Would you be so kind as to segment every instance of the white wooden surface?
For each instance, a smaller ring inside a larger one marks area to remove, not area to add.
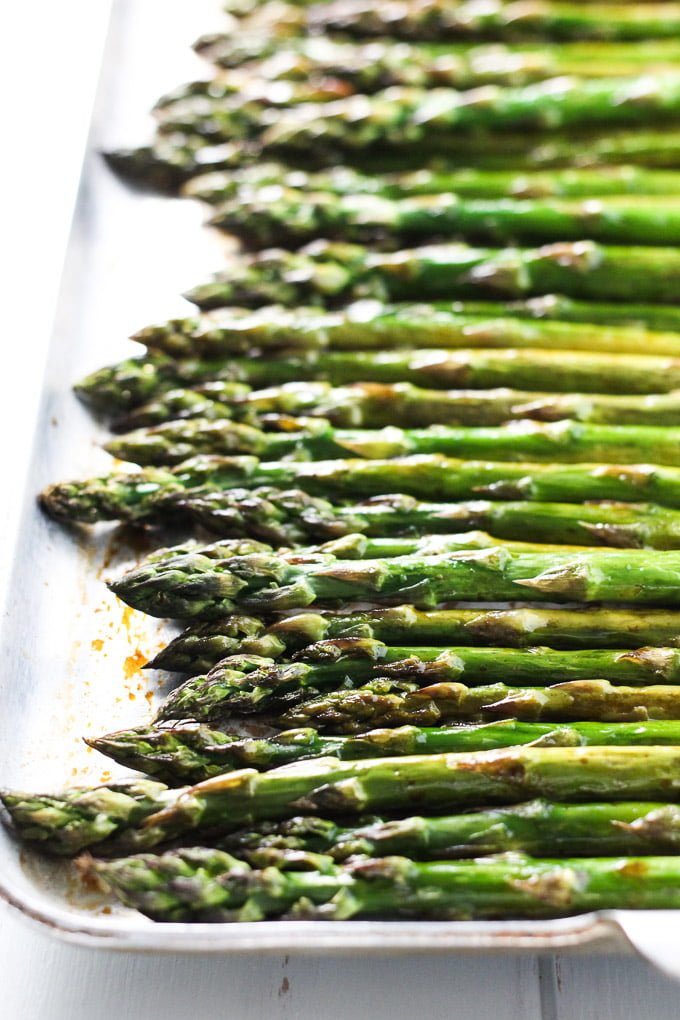
[[[293,959],[274,957],[232,959],[116,954],[69,947],[33,930],[2,909],[0,913],[0,956],[3,976],[0,1014],[6,1020],[155,1020],[362,1020],[411,1020],[422,1016],[434,1020],[609,1020],[632,1016],[661,1020],[678,1020],[678,985],[634,958],[580,957],[531,958],[505,957],[418,958],[396,961],[369,959]]]
[[[679,1016],[679,986],[634,957],[481,957],[390,959],[328,959],[273,957],[231,959],[119,954],[74,948],[33,927],[0,904],[1,1016],[4,1020],[115,1020],[140,1017],[146,1020],[294,1020],[323,1017],[383,1020],[427,1016],[429,1020],[502,1017],[506,1020],[611,1020],[630,1015],[670,1020]],[[21,385],[28,372],[39,370],[49,336],[49,331],[107,20],[109,0],[24,0],[22,4],[0,4],[0,113],[4,141],[0,214],[3,232],[3,391],[0,406],[0,444],[4,471],[19,485],[32,440],[31,423],[35,409]],[[14,519],[3,519],[0,534],[0,571],[11,554]],[[165,6],[187,0],[163,0]],[[49,167],[40,162],[48,153]]]

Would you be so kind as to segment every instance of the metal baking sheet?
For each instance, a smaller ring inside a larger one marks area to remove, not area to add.
[[[135,346],[124,338],[143,324],[191,310],[179,294],[225,261],[230,243],[200,228],[203,214],[198,205],[127,188],[108,171],[98,152],[105,147],[144,142],[152,126],[146,112],[160,93],[184,79],[208,73],[188,48],[193,37],[222,23],[218,0],[117,0],[114,7],[90,141],[69,248],[35,436],[35,442],[13,572],[5,579],[6,610],[3,618],[0,741],[3,786],[54,791],[65,785],[108,781],[116,767],[83,744],[82,737],[145,721],[163,688],[163,677],[140,669],[144,661],[164,644],[172,628],[122,606],[107,590],[103,580],[145,551],[138,538],[108,526],[94,532],[60,527],[41,516],[33,495],[50,481],[108,471],[111,460],[97,447],[107,433],[78,403],[71,391],[72,382],[97,366],[133,354]],[[375,922],[280,922],[213,925],[156,924],[83,888],[69,864],[51,862],[17,846],[3,828],[0,832],[0,894],[23,913],[68,941],[107,948],[203,952],[425,953],[458,951],[625,950],[633,946],[680,977],[680,917],[677,913],[606,912],[551,922],[457,923]]]

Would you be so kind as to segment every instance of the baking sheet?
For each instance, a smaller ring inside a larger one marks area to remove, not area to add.
[[[106,434],[71,394],[72,383],[91,369],[136,352],[126,336],[143,324],[192,310],[179,294],[218,267],[228,255],[229,242],[200,228],[203,212],[197,204],[133,190],[113,177],[98,154],[102,148],[145,142],[152,124],[146,112],[160,93],[188,78],[207,75],[207,68],[190,53],[189,43],[197,34],[222,25],[218,0],[117,0],[114,7],[90,141],[68,252],[42,397],[13,572],[2,580],[6,598],[1,641],[3,669],[0,681],[0,754],[2,786],[53,791],[65,785],[104,782],[123,771],[84,745],[81,737],[143,722],[162,693],[165,675],[142,670],[140,666],[164,644],[173,628],[126,608],[108,593],[103,580],[146,551],[141,540],[113,527],[68,530],[49,521],[36,508],[34,494],[51,481],[108,471],[112,461],[97,447]],[[221,925],[156,924],[81,887],[69,864],[53,863],[18,847],[4,829],[0,832],[0,894],[25,914],[70,941],[110,948],[208,952],[257,952],[372,953],[580,949],[623,950],[633,943],[672,973],[680,957],[680,918],[677,912],[609,912],[550,922],[279,922]]]

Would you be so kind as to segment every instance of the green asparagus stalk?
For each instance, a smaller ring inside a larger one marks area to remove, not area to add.
[[[369,497],[397,492],[423,499],[447,500],[484,498],[577,503],[596,500],[654,503],[680,509],[680,471],[674,468],[651,465],[553,464],[473,461],[456,460],[438,455],[426,455],[386,460],[283,461],[262,463],[251,457],[196,457],[171,470],[149,468],[133,474],[113,474],[99,478],[58,483],[49,486],[40,494],[41,507],[55,519],[87,523],[116,519],[138,522],[163,521],[167,516],[167,496],[192,490],[214,492],[241,486],[297,487],[313,495],[344,500]]]
[[[207,672],[220,660],[238,651],[273,658],[281,657],[287,650],[286,641],[269,632],[270,628],[262,618],[237,613],[213,623],[197,625],[184,631],[174,639],[155,657],[147,662],[144,668],[164,669],[195,674]],[[325,633],[323,623],[321,630],[313,626],[310,619],[312,630],[306,631],[302,641],[309,643],[319,633]],[[290,641],[291,651],[300,647],[298,638],[292,637]],[[298,620],[301,638],[303,628],[302,618]]]
[[[674,196],[609,196],[578,199],[540,198],[465,198],[451,192],[394,199],[377,195],[340,195],[282,187],[278,185],[239,195],[220,204],[210,217],[210,224],[236,235],[250,248],[297,247],[320,236],[392,248],[405,244],[452,238],[498,242],[542,243],[556,241],[576,241],[585,237],[607,244],[669,245],[680,241],[680,205]]]
[[[495,547],[429,555],[394,556],[388,559],[341,560],[326,552],[298,559],[264,552],[215,560],[197,553],[148,560],[110,585],[111,590],[132,607],[150,615],[181,619],[215,619],[237,608],[259,611],[301,608],[314,604],[366,600],[385,605],[409,600],[425,609],[450,600],[503,601],[520,597],[528,601],[635,602],[647,605],[679,605],[680,553],[643,550],[562,552],[517,552],[506,547]]]
[[[222,9],[233,21],[234,27],[248,28],[252,25],[272,24],[275,32],[289,33],[293,31],[299,31],[300,19],[308,17],[300,8],[310,8],[310,0],[274,0],[274,4],[264,4],[259,0],[223,0]],[[619,0],[618,10],[623,3],[624,8],[629,4],[639,4],[640,0]],[[582,9],[582,0],[576,0],[575,5],[570,5],[572,10]],[[416,6],[420,12],[422,4],[416,0]],[[642,4],[645,8],[650,0],[641,0]],[[595,11],[601,11],[602,7],[598,4]],[[505,11],[509,18],[514,12]],[[312,12],[316,15],[316,4]],[[324,9],[322,17],[328,12]],[[591,0],[586,0],[589,7]]]
[[[162,807],[166,786],[143,778],[89,788],[73,788],[60,795],[31,794],[14,791],[1,791],[0,798],[21,840],[38,844],[41,849],[53,854],[72,856],[85,847],[105,840],[120,831],[133,826]]]
[[[315,459],[349,456],[377,459],[422,454],[441,454],[449,456],[518,461],[602,462],[620,464],[632,464],[653,461],[662,465],[680,466],[680,428],[642,425],[600,425],[567,420],[544,423],[525,419],[494,427],[477,427],[434,425],[424,428],[403,429],[392,425],[382,429],[334,429],[325,418],[284,418],[280,420],[280,431],[268,432],[253,426],[227,420],[194,419],[173,421],[149,428],[136,430],[109,441],[104,448],[117,458],[146,466],[177,465],[189,458],[203,454],[253,454],[265,460],[275,460],[293,454]]]
[[[334,387],[325,382],[289,383],[261,390],[252,390],[233,399],[222,393],[234,384],[216,381],[197,388],[171,390],[114,421],[112,430],[122,432],[164,424],[169,421],[200,419],[215,421],[230,419],[265,428],[272,425],[271,414],[294,414],[325,418],[335,427],[381,428],[391,425],[423,427],[435,424],[481,426],[497,425],[520,419],[555,421],[567,418],[595,424],[628,425],[680,425],[680,391],[651,395],[555,394],[499,388],[491,390],[428,390],[406,383],[357,383],[344,387]]]
[[[538,607],[499,610],[455,609],[425,611],[404,604],[398,607],[363,611],[302,613],[284,617],[268,625],[264,619],[236,615],[191,627],[170,642],[147,666],[154,668],[194,674],[207,672],[220,660],[235,653],[250,654],[279,658],[319,641],[334,639],[375,639],[390,644],[418,643],[442,646],[458,644],[467,646],[494,645],[522,648],[543,644],[558,649],[598,648],[638,649],[645,646],[676,647],[680,644],[680,614],[669,610],[599,608],[549,609]]]
[[[303,812],[345,817],[392,811],[405,815],[415,810],[432,813],[442,809],[516,803],[538,797],[567,802],[652,800],[677,802],[680,797],[680,759],[677,748],[658,746],[639,747],[521,747],[462,754],[425,755],[346,762],[330,757],[320,758],[261,773],[248,769],[216,777],[196,786],[158,794],[163,808],[105,840],[91,828],[91,810],[82,811],[74,805],[67,841],[62,830],[43,816],[45,798],[15,792],[3,794],[3,801],[23,840],[44,842],[47,832],[56,852],[69,853],[97,843],[97,852],[110,854],[150,848],[178,836],[185,842],[208,836],[213,839],[259,821],[285,819]],[[58,805],[75,804],[74,790],[48,799]],[[106,810],[101,811],[98,824],[106,829],[109,818]]]
[[[592,167],[622,165],[672,169],[680,166],[680,132],[672,130],[637,130],[621,129],[604,133],[602,126],[598,132],[586,132],[582,129],[554,132],[547,137],[537,134],[532,141],[525,132],[469,133],[463,146],[450,147],[445,154],[432,154],[432,161],[444,172],[474,166],[481,170],[535,170],[539,168]],[[254,140],[209,144],[201,137],[186,132],[160,136],[152,145],[106,153],[107,161],[116,172],[139,183],[166,191],[175,191],[190,178],[209,172],[240,168],[262,161],[263,156]],[[379,174],[422,170],[423,153],[420,147],[377,152],[372,150],[352,152],[352,163],[365,172]],[[310,165],[320,168],[337,165],[337,157],[321,148],[286,152],[286,161],[308,169]]]
[[[299,82],[271,83],[258,76],[244,76],[227,91],[218,85],[206,94],[195,94],[170,100],[166,96],[156,111],[160,134],[200,136],[209,141],[226,142],[262,135],[263,148],[300,148],[300,134],[319,124],[319,148],[345,151],[364,147],[343,136],[350,121],[368,147],[384,139],[387,144],[398,147],[420,139],[444,154],[453,134],[473,129],[494,130],[586,128],[603,124],[646,125],[650,122],[677,121],[680,85],[675,67],[652,77],[635,76],[587,80],[566,77],[505,88],[487,84],[483,98],[475,88],[465,91],[447,88],[394,87],[371,96],[357,95],[351,83],[324,78]],[[434,144],[422,125],[431,120],[437,127]],[[338,120],[337,126],[324,124],[327,116]],[[418,106],[422,107],[422,118],[417,115]]]
[[[278,75],[275,61],[271,64],[274,74],[267,74],[267,65],[261,61],[221,71],[212,77],[192,80],[175,87],[161,95],[154,105],[153,112],[161,126],[166,118],[172,120],[176,111],[205,111],[208,117],[214,109],[229,109],[234,102],[257,102],[278,107],[292,105],[298,102],[322,102],[329,98],[340,98],[358,91],[350,75],[327,75],[319,76],[313,73],[288,77]],[[626,77],[639,73],[640,63],[631,62]],[[342,52],[351,53],[353,47],[347,44],[340,47]],[[674,50],[662,43],[662,50],[671,56]],[[629,48],[624,48],[623,60]],[[666,70],[673,70],[671,65]]]
[[[499,682],[529,686],[605,677],[613,682],[632,684],[680,682],[680,653],[664,648],[646,648],[634,651],[588,649],[571,651],[556,651],[549,648],[531,647],[526,649],[506,648],[388,646],[365,639],[341,639],[311,646],[297,655],[313,660],[278,663],[271,659],[246,654],[229,656],[221,661],[205,676],[193,677],[172,692],[158,711],[157,719],[210,719],[236,713],[269,713],[304,699],[316,698],[319,694],[387,677],[426,687],[459,679],[468,686]]]
[[[275,546],[292,546],[306,544],[313,539],[328,541],[350,533],[395,534],[407,534],[413,532],[413,527],[405,523],[403,527],[396,522],[398,499],[395,503],[395,517],[388,508],[385,518],[395,520],[393,530],[387,523],[385,531],[377,521],[377,530],[362,517],[358,507],[356,515],[349,507],[335,507],[327,501],[311,497],[299,490],[281,490],[263,487],[254,489],[233,489],[217,493],[169,493],[162,501],[164,514],[170,520],[177,516],[180,520],[189,519],[224,537],[254,537]],[[429,526],[428,509],[434,513],[435,503],[422,506],[422,528]],[[374,510],[379,514],[378,506],[367,505],[369,518]],[[414,509],[413,523],[420,510]],[[436,524],[430,530],[437,532]]]
[[[324,735],[311,728],[284,731],[268,737],[239,737],[198,723],[177,725],[172,727],[142,726],[86,740],[89,745],[118,763],[158,777],[171,786],[197,782],[241,768],[253,768],[264,771],[294,762],[330,755],[343,760],[359,760],[371,757],[416,754],[459,753],[530,744],[534,746],[609,746],[680,745],[680,724],[673,720],[604,723],[590,721],[558,724],[502,719],[491,723],[428,727],[409,726],[365,731],[357,736]],[[376,847],[358,847],[361,836],[351,836],[353,851],[381,855]],[[316,852],[327,852],[327,844],[298,846]],[[412,851],[394,847],[388,842],[384,853]],[[400,823],[387,823],[395,828],[395,834],[401,833]],[[441,853],[444,848],[437,842],[432,849]],[[612,849],[607,852],[633,852]],[[500,845],[498,849],[511,849]]]
[[[672,356],[573,351],[533,348],[471,349],[437,349],[374,351],[306,351],[293,353],[277,352],[279,356],[259,359],[238,358],[169,360],[166,356],[130,359],[94,372],[75,387],[80,398],[99,411],[119,413],[163,396],[170,389],[200,386],[219,395],[223,380],[231,387],[234,377],[260,386],[297,384],[285,393],[292,404],[296,391],[304,399],[304,390],[299,390],[299,382],[319,380],[338,385],[373,382],[387,385],[408,382],[413,385],[444,390],[453,389],[511,387],[544,393],[548,375],[553,389],[572,394],[586,393],[657,394],[680,390],[679,358]]]
[[[58,483],[48,486],[38,497],[41,508],[49,515],[61,521],[76,521],[84,523],[93,523],[100,520],[144,521],[153,517],[155,502],[159,497],[166,499],[170,493],[182,490],[182,484],[171,472],[161,469],[147,469],[140,473],[113,475],[95,480]]]
[[[234,489],[218,492],[170,493],[162,504],[168,518],[191,519],[226,538],[253,538],[278,546],[294,546],[317,540],[331,540],[353,532],[382,537],[429,533],[457,533],[480,528],[499,538],[518,540],[529,534],[537,542],[665,549],[680,548],[680,513],[651,504],[599,503],[584,504],[474,501],[467,503],[438,503],[417,501],[410,497],[394,494],[351,506],[335,506],[327,501],[308,496],[300,490],[280,490],[264,487],[253,489]]]
[[[159,111],[161,133],[196,136],[218,143],[255,137],[266,153],[303,149],[313,139],[324,158],[380,145],[400,149],[421,142],[428,151],[445,154],[453,141],[459,142],[461,132],[476,130],[496,131],[586,129],[602,126],[646,126],[650,123],[675,123],[680,105],[680,79],[676,73],[668,72],[657,76],[584,80],[565,77],[522,86],[502,88],[493,85],[465,91],[443,88],[426,89],[396,86],[371,96],[351,94],[351,86],[341,83],[305,83],[267,84],[256,78],[242,94],[220,99],[199,96],[177,101]]]
[[[196,848],[159,855],[141,855],[114,862],[95,862],[87,865],[122,901],[158,921],[205,922],[250,921],[282,917],[307,920],[347,920],[353,918],[415,918],[441,920],[557,917],[600,909],[674,909],[680,904],[678,885],[680,867],[676,857],[636,857],[539,859],[513,854],[468,861],[416,862],[404,857],[361,859],[331,868],[324,859],[300,863],[298,852],[279,852],[292,870],[270,867],[253,872],[220,850]]]
[[[560,292],[567,296],[592,300],[622,301],[630,297],[630,280],[636,280],[636,294],[641,302],[679,303],[680,253],[676,248],[625,247],[605,247],[589,241],[553,244],[534,249],[504,249],[472,248],[459,244],[439,245],[387,253],[370,252],[360,246],[319,241],[295,253],[274,249],[239,258],[210,282],[197,286],[185,296],[204,310],[227,305],[297,304],[307,302],[324,304],[366,297],[382,300],[445,299],[484,296],[501,299]]]
[[[670,306],[577,301],[563,296],[551,294],[538,298],[510,302],[501,306],[505,315],[523,320],[541,320],[542,324],[556,320],[564,322],[586,324],[590,327],[596,324],[623,327],[622,338],[626,341],[626,329],[631,327],[676,331],[680,326],[680,314],[677,308]],[[448,307],[458,312],[476,316],[495,316],[500,306],[495,302],[477,302],[458,302]],[[632,350],[626,346],[625,351]],[[519,342],[514,346],[522,346]]]
[[[426,534],[417,536],[369,537],[359,533],[349,533],[320,544],[278,550],[275,554],[290,563],[326,563],[329,557],[358,560],[423,555],[439,555],[444,553],[502,547],[517,553],[540,554],[571,552],[591,552],[587,547],[576,545],[552,544],[497,539],[482,531],[473,530],[451,536]],[[202,570],[199,564],[210,562],[221,565],[233,556],[266,555],[273,551],[269,545],[253,539],[240,537],[221,539],[208,543],[199,540],[189,539],[179,545],[157,548],[142,561],[144,565],[177,567],[179,571]]]
[[[221,399],[224,389],[236,386],[243,391],[243,398],[250,393],[258,393],[246,385],[218,382],[200,385],[193,389],[185,388],[178,388],[165,391],[127,413],[114,418],[110,425],[112,432],[125,432],[142,427],[146,427],[180,419],[186,420],[196,418],[217,420],[226,419],[233,419],[249,424],[259,424],[259,418],[246,399],[239,397]],[[312,388],[317,384],[309,383]]]
[[[246,166],[256,158],[258,150],[251,151],[248,142],[241,140],[211,146],[201,135],[179,133],[158,135],[151,144],[129,149],[110,150],[103,154],[111,169],[123,177],[143,186],[166,192],[175,193],[185,181],[196,175]]]
[[[141,427],[146,427],[170,421],[198,418],[215,420],[232,419],[248,424],[261,425],[261,417],[258,411],[263,398],[258,395],[253,402],[247,399],[249,394],[260,394],[246,385],[221,381],[203,384],[194,389],[180,388],[165,391],[126,414],[118,416],[111,423],[111,431],[124,432]],[[280,402],[282,407],[288,395],[283,390]],[[312,390],[319,384],[308,383]],[[231,393],[233,387],[237,390],[236,394]],[[290,402],[295,401],[291,393]],[[664,404],[669,401],[664,397]]]
[[[369,538],[361,534],[350,534],[319,545],[278,550],[276,559],[289,564],[325,565],[340,558],[344,560],[368,560],[453,554],[463,551],[502,548],[513,553],[545,556],[550,554],[563,555],[590,551],[587,547],[500,540],[480,531],[471,531],[454,536],[426,535],[418,537]],[[207,544],[193,540],[168,548],[157,549],[142,561],[141,572],[145,575],[147,571],[164,586],[160,578],[174,572],[177,587],[175,593],[168,591],[169,606],[176,596],[181,602],[186,594],[191,601],[191,592],[196,582],[199,588],[214,584],[215,591],[240,586],[236,576],[230,580],[226,576],[209,581],[207,574],[223,574],[226,568],[245,558],[254,557],[254,570],[267,569],[268,554],[275,554],[270,546],[253,539],[223,539]],[[135,586],[140,577],[129,578]]]
[[[327,103],[310,103],[259,115],[261,133],[257,141],[267,153],[301,150],[313,141],[326,160],[333,154],[342,158],[355,151],[380,147],[408,150],[415,145],[424,151],[446,155],[451,146],[461,144],[461,135],[473,130],[494,132],[511,131],[586,130],[600,127],[637,126],[677,122],[680,103],[680,78],[675,72],[654,76],[589,80],[561,78],[514,88],[487,87],[466,91],[396,87],[369,96],[357,95]],[[227,130],[212,137],[228,141],[232,136]],[[197,128],[184,122],[183,131]]]
[[[339,862],[357,854],[375,857],[403,854],[413,859],[452,859],[511,851],[521,851],[533,854],[600,855],[675,853],[678,847],[678,827],[680,820],[677,807],[670,804],[624,803],[556,804],[542,799],[518,805],[437,817],[419,816],[393,820],[373,820],[357,827],[342,826],[328,819],[302,816],[278,823],[262,823],[255,829],[232,834],[220,841],[220,847],[243,857],[265,857],[269,848],[330,854]],[[580,733],[582,728],[599,724],[581,723],[562,727],[557,732]],[[633,730],[627,723],[601,727],[611,732],[616,725]],[[514,724],[518,726],[542,728],[543,724]],[[644,725],[661,726],[669,724],[654,723]],[[475,729],[491,729],[495,724]]]
[[[323,30],[341,31],[360,36],[389,35],[405,39],[484,38],[508,40],[534,38],[548,39],[641,40],[676,36],[680,10],[675,3],[662,3],[654,6],[589,3],[564,3],[550,0],[530,5],[497,2],[486,4],[482,9],[472,2],[451,5],[442,0],[410,0],[402,4],[390,0],[379,8],[372,7],[364,0],[339,0],[335,3],[321,4],[299,15],[301,24],[318,31]]]
[[[358,92],[370,93],[394,85],[410,85],[428,88],[442,86],[463,89],[489,84],[516,85],[564,75],[595,77],[631,76],[651,65],[660,71],[674,71],[680,58],[680,50],[675,39],[639,41],[635,43],[587,42],[536,45],[477,45],[446,43],[395,43],[388,39],[350,43],[332,38],[316,36],[280,39],[273,33],[246,34],[229,32],[202,36],[193,46],[201,56],[224,70],[216,78],[184,85],[168,96],[170,100],[196,94],[225,95],[239,79],[232,77],[234,67],[252,75],[258,74],[268,81],[302,81],[329,78],[351,83]]]
[[[331,167],[324,171],[311,172],[293,169],[282,164],[265,162],[229,171],[217,171],[189,179],[183,193],[214,205],[239,197],[246,198],[254,191],[271,186],[339,196],[368,195],[391,199],[421,197],[453,193],[466,198],[498,199],[583,198],[629,195],[678,195],[680,187],[675,173],[668,170],[652,170],[634,166],[604,166],[597,169],[573,168],[549,171],[481,170],[474,168],[446,171],[424,169],[409,173],[396,173],[379,176],[368,175],[350,167]]]
[[[132,336],[152,351],[183,359],[191,358],[208,359],[250,354],[253,349],[262,351],[321,350],[386,350],[401,347],[417,349],[460,348],[531,348],[625,354],[666,355],[677,357],[680,353],[680,310],[673,307],[595,304],[552,296],[515,303],[410,305],[382,306],[379,302],[361,301],[333,313],[315,309],[288,309],[277,306],[251,311],[225,309],[185,319],[175,319],[145,327]],[[639,324],[663,317],[662,329],[676,330],[670,333],[653,332]],[[238,398],[238,383],[231,383],[233,398]]]
[[[404,681],[376,680],[355,689],[332,691],[303,702],[275,715],[272,721],[281,728],[311,726],[315,729],[339,734],[360,733],[366,729],[407,725],[434,726],[457,720],[484,720],[494,716],[509,716],[522,720],[561,721],[584,720],[611,722],[632,722],[650,719],[680,719],[680,686],[653,685],[641,687],[614,686],[602,678],[561,683],[542,688],[510,687],[502,683],[471,687],[460,683],[442,682],[424,688]],[[208,711],[196,721],[210,721],[221,717],[218,710]]]
[[[184,386],[188,383],[193,385],[206,381],[212,370],[206,362],[190,361],[190,378],[180,379],[183,368],[180,363],[175,364],[170,358],[159,356],[145,358],[130,358],[92,373],[75,385],[74,390],[80,399],[98,412],[119,414],[155,398],[169,390]]]
[[[516,748],[464,754],[411,756],[343,763],[333,758],[321,758],[260,774],[250,769],[218,777],[177,792],[165,808],[108,844],[111,850],[130,852],[136,849],[147,849],[179,836],[185,842],[209,833],[213,838],[263,819],[283,819],[301,812],[346,816],[391,810],[406,814],[415,809],[428,813],[447,808],[515,803],[538,796],[550,799],[581,802],[600,799],[628,801],[638,799],[677,801],[680,795],[680,761],[677,748],[658,747]]]
[[[216,94],[191,94],[185,97],[162,97],[161,104],[155,107],[159,135],[189,135],[219,142],[246,139],[259,133],[271,114],[282,109],[303,104],[321,105],[347,97],[355,91],[349,83],[328,79],[281,83],[267,81],[259,76],[236,75],[230,91],[215,88]]]

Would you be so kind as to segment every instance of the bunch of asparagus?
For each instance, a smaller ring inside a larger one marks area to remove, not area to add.
[[[598,908],[678,908],[680,809],[680,259],[680,101],[678,4],[459,4],[422,0],[370,7],[362,0],[288,5],[239,0],[227,31],[198,39],[196,50],[215,66],[211,77],[181,86],[158,99],[156,138],[144,149],[109,154],[113,166],[154,186],[175,189],[208,205],[212,224],[237,235],[251,249],[187,294],[197,313],[145,327],[134,335],[146,353],[96,371],[76,386],[78,396],[112,424],[108,452],[131,465],[100,477],[52,484],[40,496],[42,508],[56,520],[90,525],[116,520],[142,528],[159,548],[109,586],[128,606],[187,627],[147,666],[183,675],[151,719],[119,732],[85,735],[91,748],[146,776],[52,795],[6,791],[1,797],[19,838],[53,855],[78,856],[78,866],[127,904],[160,921],[226,921],[271,918],[425,917],[438,919],[552,917]],[[167,527],[187,532],[183,544],[163,549]]]

